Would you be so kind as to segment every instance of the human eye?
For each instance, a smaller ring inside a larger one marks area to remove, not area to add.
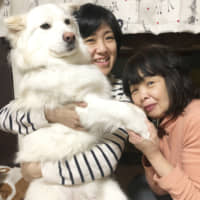
[[[95,38],[91,37],[87,37],[89,38],[84,39],[84,42],[87,44],[91,44],[95,43]]]
[[[148,81],[147,84],[148,86],[152,86],[155,82],[151,80],[152,81]]]
[[[136,95],[138,91],[138,88],[136,87],[133,88],[133,86],[130,90],[132,95]]]
[[[146,76],[145,81],[146,86],[151,87],[156,83],[156,77],[152,76],[154,77],[149,76],[151,77],[147,77]]]
[[[106,36],[105,39],[110,41],[115,40],[115,38],[113,34],[110,34]]]

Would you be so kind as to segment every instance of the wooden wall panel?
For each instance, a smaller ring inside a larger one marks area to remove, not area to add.
[[[7,56],[9,51],[9,47],[8,42],[7,42],[2,38],[0,38],[0,92],[1,90],[0,99],[0,107],[2,107],[8,103],[12,98],[13,100],[13,91],[12,76],[12,72],[7,61]],[[8,165],[12,166],[13,164],[14,155],[16,151],[17,147],[17,139],[16,135],[11,134],[0,131],[0,165]]]

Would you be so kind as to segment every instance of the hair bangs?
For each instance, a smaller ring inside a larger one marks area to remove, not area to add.
[[[121,41],[122,35],[121,29],[117,20],[113,13],[109,10],[104,7],[96,5],[96,4],[87,3],[82,5],[79,10],[74,13],[75,16],[79,25],[80,32],[82,37],[85,38],[89,37],[90,36],[96,32],[99,27],[103,24],[107,24],[112,30],[114,34],[116,42],[117,42],[117,48],[118,54],[121,45]]]

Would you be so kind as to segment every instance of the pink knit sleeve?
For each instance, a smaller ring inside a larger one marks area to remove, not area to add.
[[[191,178],[183,171],[178,167],[177,167],[167,176],[165,176],[161,178],[158,178],[155,174],[153,179],[157,182],[160,187],[166,190],[170,194],[173,199],[174,200],[199,200],[200,198],[200,193],[199,184],[196,184],[195,181],[191,180]],[[198,178],[200,177],[197,174]]]
[[[184,129],[182,134],[183,138],[183,143],[181,151],[181,155],[180,162],[176,166],[172,172],[166,176],[159,178],[155,175],[153,178],[158,184],[160,187],[168,192],[174,200],[200,200],[200,112],[198,107],[196,110],[192,110],[189,115],[185,118],[184,123]]]
[[[145,174],[145,175],[147,182],[151,188],[153,192],[157,194],[158,195],[164,195],[168,193],[165,190],[161,189],[157,182],[153,180],[153,176],[154,177],[156,173],[152,166],[150,164],[149,166],[150,162],[148,165],[146,165],[145,157],[143,155],[142,160],[142,164],[144,168]]]

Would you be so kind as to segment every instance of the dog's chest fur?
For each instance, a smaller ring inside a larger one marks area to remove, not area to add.
[[[80,101],[84,101],[87,95],[95,95],[102,98],[110,98],[111,91],[111,87],[109,82],[105,76],[93,65],[81,65],[69,64],[63,63],[56,66],[46,66],[38,70],[35,70],[28,73],[22,78],[19,89],[19,101],[22,103],[19,103],[20,107],[31,108],[36,108],[43,107],[44,105],[48,106],[53,107],[63,104]]]

